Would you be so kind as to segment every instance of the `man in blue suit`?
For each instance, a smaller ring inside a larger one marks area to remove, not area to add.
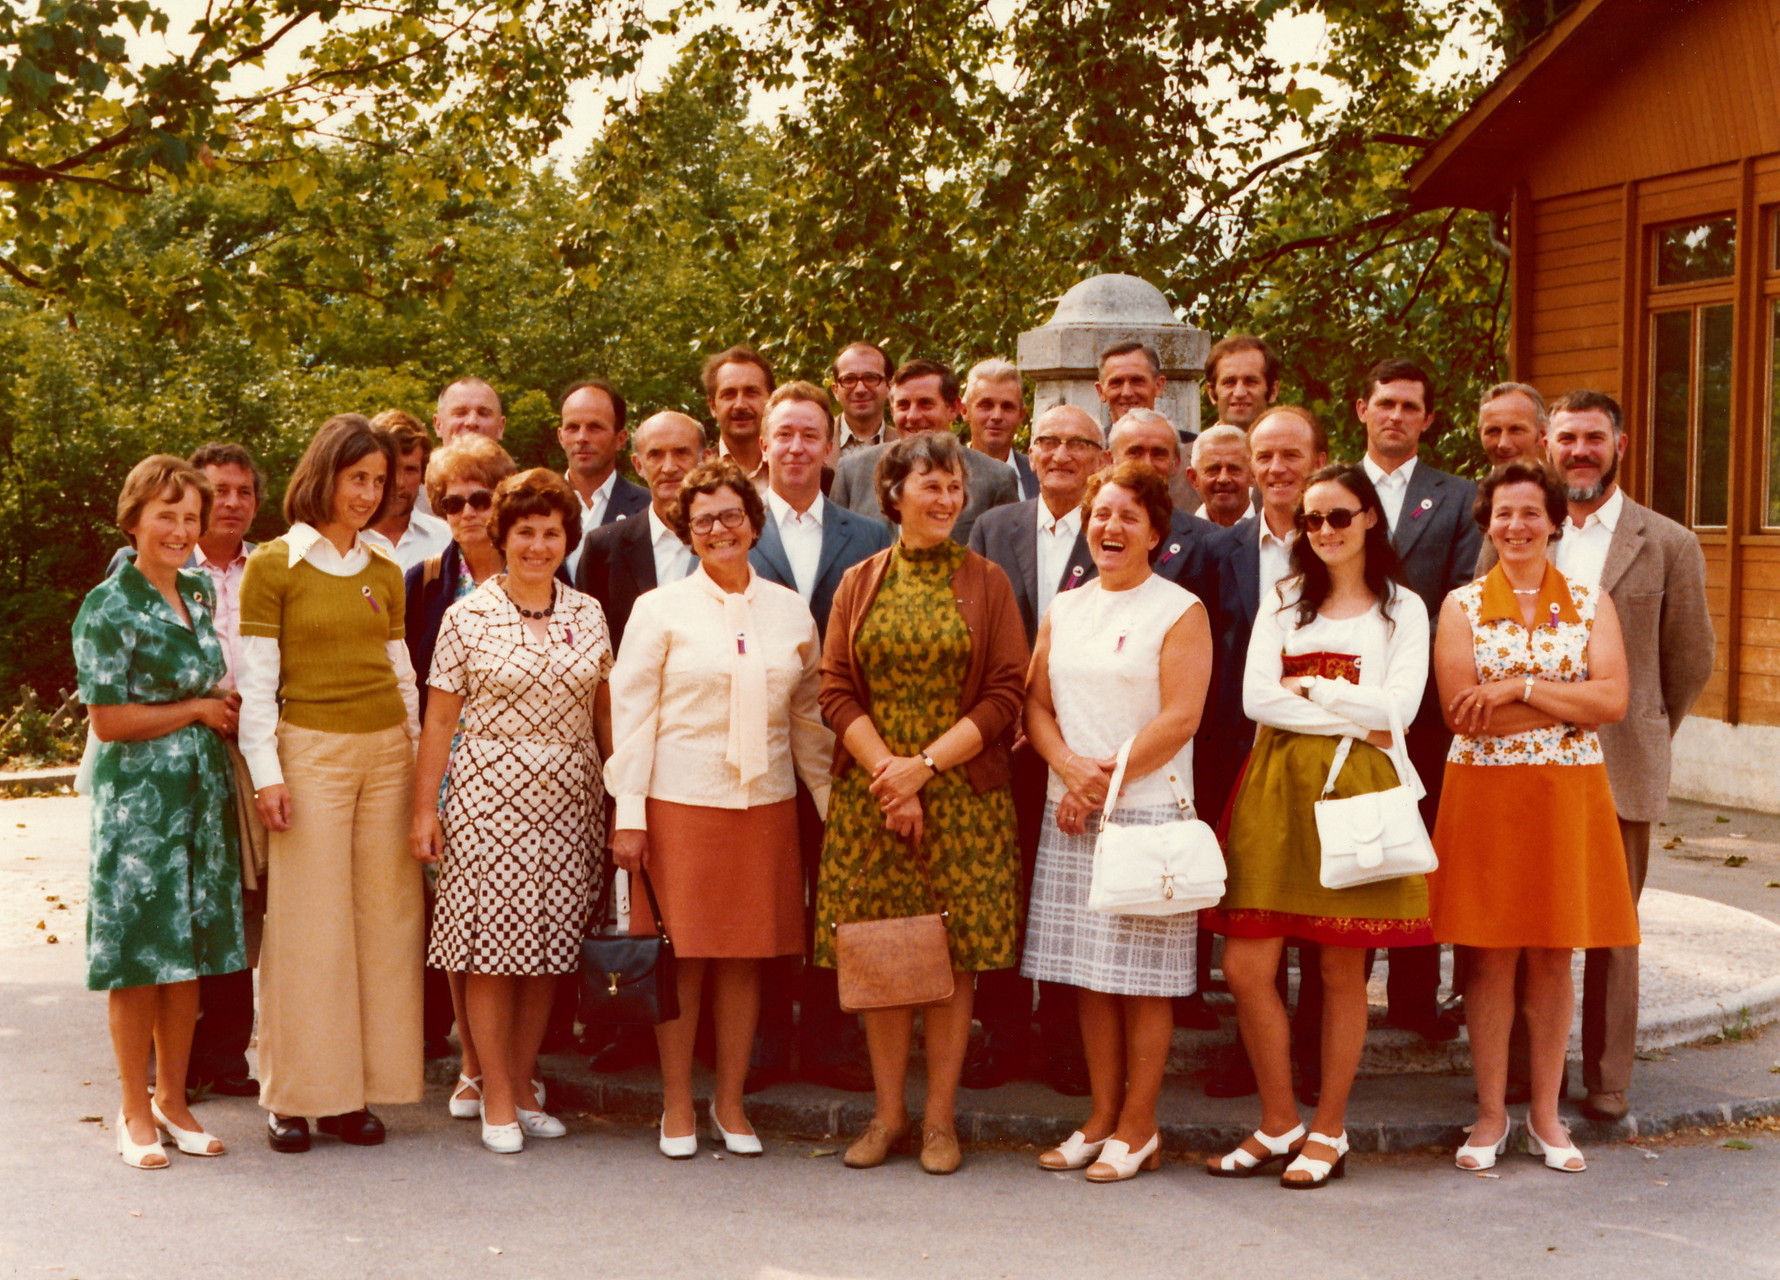
[[[769,478],[766,522],[749,558],[759,576],[797,591],[810,606],[820,634],[824,636],[836,589],[848,568],[891,545],[893,533],[886,523],[852,512],[824,499],[820,486],[834,427],[827,392],[801,380],[780,386],[767,401],[763,421],[764,452]],[[873,1087],[857,1019],[840,1011],[834,971],[805,964],[801,986],[801,1016],[796,1039],[802,1078],[849,1091],[866,1091]],[[800,958],[792,957],[768,963],[764,976],[758,1037],[746,1087],[750,1093],[791,1077],[793,1004]],[[801,840],[811,893],[822,843],[822,824],[807,792],[800,787],[798,801]]]

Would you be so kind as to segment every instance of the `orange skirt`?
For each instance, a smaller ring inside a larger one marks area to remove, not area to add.
[[[1427,877],[1434,936],[1442,942],[1481,947],[1595,948],[1637,945],[1640,932],[1605,765],[1465,765],[1448,762],[1433,837],[1440,868]]]
[[[677,955],[687,958],[762,958],[805,953],[804,885],[795,799],[739,810],[681,804],[650,798],[646,803],[651,882],[660,897],[663,920]],[[633,900],[631,932],[649,933],[654,929],[641,900]]]

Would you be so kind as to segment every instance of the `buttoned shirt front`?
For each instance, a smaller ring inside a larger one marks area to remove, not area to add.
[[[210,576],[216,590],[216,606],[213,616],[214,626],[224,654],[227,671],[218,686],[224,689],[234,689],[239,645],[240,591],[248,556],[254,544],[242,543],[232,560],[220,562],[210,560],[200,544],[193,552],[189,567],[202,570]]]
[[[866,448],[890,442],[891,438],[889,424],[881,424],[876,432],[869,436],[859,436],[843,416],[836,426],[841,439],[837,452],[837,457],[846,455],[856,449]]]
[[[1041,498],[1036,504],[1037,534],[1037,613],[1042,617],[1057,593],[1077,537],[1081,530],[1081,508],[1073,505],[1061,516],[1053,516],[1046,502]]]
[[[687,577],[695,566],[695,558],[690,546],[682,542],[677,534],[664,523],[651,504],[648,516],[657,587],[664,586]]]
[[[1393,471],[1387,472],[1368,454],[1363,461],[1363,467],[1374,486],[1387,519],[1389,529],[1394,537],[1402,510],[1408,487],[1418,462],[1417,458],[1411,457]]]
[[[818,491],[807,510],[800,513],[775,491],[769,489],[766,496],[770,516],[777,524],[781,542],[798,592],[807,604],[812,598],[821,555],[825,501]]]
[[[1624,510],[1624,493],[1616,486],[1612,495],[1579,526],[1570,518],[1565,519],[1562,537],[1552,549],[1552,558],[1558,571],[1570,582],[1592,587],[1600,585],[1612,539]]]
[[[1291,552],[1300,532],[1294,526],[1282,538],[1272,533],[1264,514],[1257,520],[1259,543],[1259,592],[1257,597],[1263,610],[1269,607],[1278,584],[1291,574]]]

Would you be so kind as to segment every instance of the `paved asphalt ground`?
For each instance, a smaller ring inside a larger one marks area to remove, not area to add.
[[[79,923],[84,881],[83,802],[49,798],[0,802],[0,1276],[74,1280],[270,1277],[735,1277],[750,1280],[889,1280],[893,1277],[1379,1277],[1427,1280],[1473,1277],[1780,1277],[1780,1126],[1774,1120],[1589,1148],[1590,1171],[1563,1176],[1520,1154],[1507,1157],[1492,1180],[1454,1171],[1445,1151],[1356,1156],[1346,1179],[1314,1194],[1289,1194],[1270,1181],[1212,1181],[1185,1154],[1129,1184],[1101,1187],[1034,1168],[1032,1148],[971,1149],[959,1175],[931,1179],[904,1156],[875,1172],[842,1169],[836,1144],[768,1139],[765,1158],[662,1160],[645,1125],[569,1112],[570,1137],[503,1158],[482,1151],[473,1124],[449,1120],[436,1085],[424,1105],[384,1110],[393,1134],[386,1147],[359,1151],[322,1139],[308,1156],[274,1155],[260,1137],[261,1112],[251,1100],[210,1100],[198,1113],[232,1148],[223,1160],[178,1157],[165,1173],[128,1170],[111,1151],[115,1091],[101,996],[83,990]],[[1780,820],[1681,805],[1651,883],[1779,916]],[[1780,1028],[1723,1050],[1780,1064]]]

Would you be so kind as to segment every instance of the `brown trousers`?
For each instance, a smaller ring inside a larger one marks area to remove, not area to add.
[[[1582,1024],[1582,1065],[1584,1090],[1590,1093],[1623,1092],[1629,1088],[1636,1048],[1639,996],[1639,950],[1638,946],[1589,949],[1585,957]],[[1634,905],[1640,900],[1646,877],[1650,836],[1650,823],[1619,819]]]
[[[259,1069],[262,1107],[279,1114],[314,1117],[347,1113],[370,1105],[419,1102],[423,1092],[422,967],[425,922],[420,865],[408,853],[414,751],[402,726],[369,734],[333,734],[282,724],[278,731],[279,753],[294,817],[289,831],[270,833],[267,913],[262,953]]]

